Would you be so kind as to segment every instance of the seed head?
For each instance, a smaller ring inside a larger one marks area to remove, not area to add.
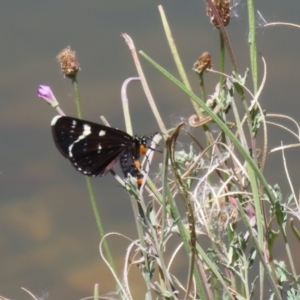
[[[76,57],[75,52],[76,51],[72,51],[69,46],[68,47],[62,50],[57,56],[57,61],[60,63],[62,72],[66,77],[72,78],[76,77],[76,75],[80,68],[79,69],[79,64]]]
[[[215,6],[216,10],[217,10],[220,17],[224,26],[226,27],[229,23],[230,19],[230,13],[231,9],[230,4],[230,0],[212,0],[212,1]],[[219,28],[219,25],[214,13],[209,5],[207,3],[206,12],[207,10],[207,15],[210,19],[210,22],[217,28]]]
[[[200,74],[204,72],[207,69],[211,69],[213,64],[211,56],[208,52],[204,52],[198,59],[194,64],[193,69],[196,72]]]

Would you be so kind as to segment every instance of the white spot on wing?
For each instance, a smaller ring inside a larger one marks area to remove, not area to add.
[[[58,115],[54,117],[51,122],[51,126],[54,126],[59,118],[63,117],[59,115]]]
[[[73,157],[72,150],[73,147],[75,143],[76,143],[85,138],[89,135],[91,134],[91,126],[86,124],[84,124],[83,127],[83,132],[74,143],[70,145],[68,149],[69,151],[69,157]],[[74,120],[72,121],[75,122],[76,125],[76,121]]]
[[[104,130],[100,130],[99,135],[100,136],[104,136],[106,133],[106,131]]]
[[[72,149],[74,145],[74,143],[70,145],[68,149],[69,151],[69,157],[73,157],[72,150]]]
[[[78,142],[83,139],[87,137],[90,133],[91,135],[91,127],[89,125],[85,124],[83,126],[84,131],[83,129],[83,132],[74,143]]]
[[[84,127],[83,125],[84,129],[83,134],[80,136],[83,136],[83,138],[90,134],[91,134],[91,127],[89,125],[85,124],[84,123]]]

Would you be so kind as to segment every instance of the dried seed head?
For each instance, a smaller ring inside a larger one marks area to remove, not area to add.
[[[230,13],[231,9],[230,4],[230,0],[212,0],[212,1],[215,6],[216,10],[217,10],[220,17],[224,26],[226,27],[229,23],[230,19]],[[210,6],[207,3],[206,12],[207,10],[207,15],[210,19],[210,22],[217,28],[219,28],[219,25],[217,20]]]
[[[206,70],[207,69],[211,69],[212,67],[212,60],[211,56],[208,52],[204,52],[198,59],[194,64],[193,69],[196,72],[200,74]]]
[[[76,58],[75,51],[72,51],[69,46],[68,47],[62,50],[57,56],[57,61],[60,63],[62,72],[66,77],[72,78],[76,77],[76,75],[80,68],[79,69],[79,64]]]

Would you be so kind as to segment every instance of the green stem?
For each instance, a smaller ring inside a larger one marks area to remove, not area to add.
[[[255,30],[256,32],[255,23],[255,14],[253,0],[247,0],[248,11],[249,27],[249,36],[250,52],[251,70],[254,90],[254,94],[256,94],[258,87],[257,66],[257,54],[256,45]]]
[[[76,77],[72,79],[73,89],[74,87],[75,101],[77,111],[77,115],[79,119],[82,119],[82,114],[81,103],[80,99],[78,83]]]
[[[162,6],[160,4],[158,7],[162,22],[165,32],[168,43],[174,60],[178,71],[182,81],[186,87],[187,89],[191,90],[191,87],[189,83],[188,78],[185,71],[178,52],[175,41],[174,41],[170,27]],[[203,118],[204,117],[199,107],[195,102],[191,100],[194,110],[199,120]],[[205,98],[201,98],[204,100],[205,102]]]
[[[94,300],[98,300],[99,298],[99,288],[98,284],[95,284],[94,289]]]
[[[101,239],[105,236],[105,232],[102,223],[99,212],[98,211],[94,193],[92,186],[91,181],[89,177],[85,176],[88,192],[95,218],[98,230],[100,234]],[[82,113],[80,97],[79,92],[78,83],[76,77],[72,79],[73,88],[74,88],[75,99],[75,103],[76,105],[78,118],[82,119]],[[106,240],[103,241],[103,245],[106,255],[107,259],[109,262],[112,268],[115,269],[114,263],[108,244]]]
[[[224,39],[221,33],[222,32],[219,32],[220,42],[220,70],[221,74],[220,75],[220,86],[222,87],[223,82],[224,78],[223,74],[225,69],[225,46]]]

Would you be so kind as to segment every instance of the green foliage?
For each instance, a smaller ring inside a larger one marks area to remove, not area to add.
[[[158,218],[163,221],[162,228],[172,236],[172,232],[177,232],[182,240],[189,262],[189,269],[186,289],[177,281],[179,290],[172,285],[172,291],[181,292],[191,299],[198,299],[198,293],[202,292],[200,299],[282,299],[286,296],[290,299],[296,299],[300,287],[287,239],[286,224],[293,205],[299,206],[294,195],[289,196],[287,200],[283,199],[279,183],[271,187],[263,174],[265,161],[267,156],[266,111],[260,107],[259,96],[263,87],[257,88],[257,68],[254,27],[253,2],[248,0],[250,23],[251,54],[250,60],[254,93],[247,86],[247,80],[250,75],[248,68],[243,76],[237,72],[233,52],[227,38],[227,31],[216,15],[216,21],[221,34],[221,58],[227,49],[232,65],[232,76],[221,75],[214,91],[206,101],[205,80],[205,71],[196,69],[199,80],[201,98],[192,93],[165,16],[161,6],[160,10],[167,37],[182,80],[181,82],[142,51],[140,54],[191,98],[195,113],[189,120],[189,125],[195,129],[187,134],[191,139],[190,145],[177,150],[177,145],[181,144],[182,124],[166,132],[165,163],[162,174],[164,184],[161,191],[164,215],[163,219]],[[285,241],[285,248],[291,271],[286,268],[284,261],[278,263],[274,258],[274,248],[281,240]],[[261,128],[265,138],[260,152],[256,137]],[[206,66],[211,64],[201,61],[204,57],[211,57],[205,52],[193,66]],[[186,217],[178,218],[182,214],[177,205],[181,199]],[[161,290],[160,296],[168,300],[172,295]],[[215,13],[213,1],[207,1],[210,11]],[[196,134],[202,131],[205,135],[205,141],[199,139]],[[236,104],[237,100],[242,103],[244,111],[239,110]],[[292,223],[293,231],[300,241],[300,235]],[[265,288],[266,280],[272,288],[269,292]],[[227,114],[232,110],[233,120],[229,120]],[[202,241],[206,239],[211,245],[210,249]],[[220,71],[224,69],[225,60],[221,61]],[[212,132],[216,127],[220,128],[218,135]],[[249,140],[245,131],[248,126]],[[192,277],[196,283],[191,287]],[[152,191],[160,189],[152,186]],[[168,217],[173,220],[167,222]],[[159,221],[154,226],[158,227]]]

